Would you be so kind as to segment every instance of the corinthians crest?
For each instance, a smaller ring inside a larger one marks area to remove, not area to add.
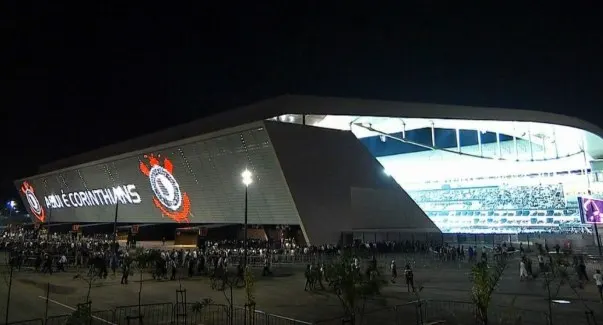
[[[29,205],[31,211],[34,215],[40,222],[44,222],[46,218],[44,208],[36,197],[34,189],[28,182],[24,181],[21,187],[21,191],[24,195]]]
[[[190,213],[190,200],[187,193],[181,191],[179,184],[173,175],[173,163],[167,158],[163,158],[159,155],[148,154],[143,157],[148,161],[148,165],[142,160],[139,166],[141,172],[148,177],[154,195],[153,200],[154,204],[161,212],[165,216],[178,223],[185,222],[189,222],[188,218]]]

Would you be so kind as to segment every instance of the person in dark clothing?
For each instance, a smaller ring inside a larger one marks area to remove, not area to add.
[[[113,276],[117,275],[116,274],[116,272],[118,265],[118,259],[116,254],[114,254],[111,259],[110,265],[111,263],[111,268]]]
[[[578,274],[581,281],[583,280],[586,282],[590,281],[587,274],[585,262],[583,257],[580,257],[578,266],[579,272]]]
[[[49,273],[51,276],[53,272],[52,269],[52,256],[51,256],[48,254],[46,254],[44,260],[44,262],[42,272],[45,273]]]
[[[177,265],[174,259],[173,258],[170,262],[171,266],[171,275],[170,280],[174,280],[176,279],[177,269]]]
[[[413,293],[415,291],[414,282],[414,275],[412,269],[411,269],[409,264],[407,264],[404,270],[405,279],[406,279],[407,288],[408,292],[411,292],[411,288]]]
[[[312,290],[313,288],[312,278],[311,269],[311,265],[309,264],[307,264],[306,269],[304,275],[305,275],[306,281],[304,291]]]
[[[270,263],[270,259],[271,258],[267,257],[264,260],[264,265],[262,273],[262,276],[267,276],[272,275],[272,273],[270,269],[271,264]]]
[[[122,264],[122,273],[121,284],[128,284],[128,279],[130,271],[130,262],[126,260],[124,260]]]
[[[191,277],[195,274],[194,273],[196,259],[193,259],[191,258],[188,263],[188,276]]]

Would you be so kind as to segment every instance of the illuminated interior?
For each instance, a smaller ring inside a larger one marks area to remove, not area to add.
[[[603,197],[603,179],[598,171],[591,171],[591,161],[603,156],[603,139],[588,132],[567,126],[528,122],[438,119],[413,119],[363,116],[307,115],[288,114],[272,118],[281,122],[305,124],[320,127],[352,131],[384,167],[384,177],[393,177],[444,233],[505,233],[565,231],[589,232],[591,227],[581,224],[578,207],[578,196]]]

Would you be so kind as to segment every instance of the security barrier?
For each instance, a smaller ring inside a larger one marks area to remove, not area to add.
[[[408,325],[439,324],[480,324],[477,314],[476,306],[472,302],[434,300],[422,300],[366,312],[361,315],[355,315],[353,324],[360,325],[383,324]],[[517,324],[536,325],[548,325],[552,323],[557,325],[593,325],[600,324],[600,315],[592,311],[588,311],[584,313],[577,313],[569,318],[565,315],[553,314],[552,322],[546,312],[518,308],[511,306],[501,306],[493,305],[488,308],[488,324],[495,325]],[[350,316],[315,321],[314,325],[332,325],[346,323],[352,323]]]
[[[173,318],[173,303],[158,303],[156,304],[151,304],[124,306],[117,307],[115,310],[115,318],[113,321],[116,325],[137,324],[139,318],[142,318],[145,324],[169,324]]]
[[[44,325],[44,320],[42,319],[33,319],[29,320],[26,320],[14,322],[9,323],[9,325]]]
[[[240,307],[230,308],[224,305],[192,303],[185,304],[183,310],[182,305],[168,303],[119,306],[112,310],[93,311],[89,314],[80,314],[78,318],[73,314],[51,316],[44,319],[35,319],[8,323],[7,325],[63,325],[67,324],[90,325],[133,325],[144,324],[149,325],[172,324],[176,325],[180,324],[231,325],[312,325],[310,323],[259,311],[250,311]]]

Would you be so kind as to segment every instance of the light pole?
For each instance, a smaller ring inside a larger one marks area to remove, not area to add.
[[[7,203],[7,204],[9,212],[9,217],[13,215],[12,214],[16,208],[17,204],[15,200],[12,200]]]
[[[249,185],[253,182],[252,177],[252,173],[247,169],[241,174],[242,178],[242,181],[245,186],[245,195],[244,218],[244,254],[243,269],[245,272],[247,265],[247,239],[248,217],[248,189]]]

